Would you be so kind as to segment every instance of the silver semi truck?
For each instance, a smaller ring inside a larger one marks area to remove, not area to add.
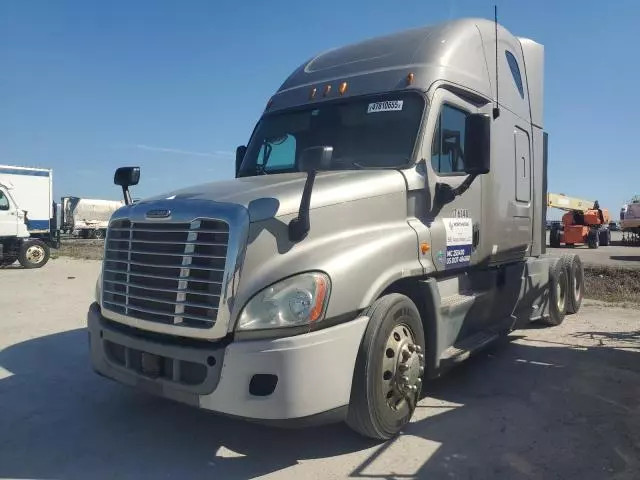
[[[113,215],[107,233],[103,268],[88,315],[92,367],[101,375],[160,396],[219,413],[272,424],[342,421],[363,435],[383,440],[393,437],[410,420],[425,383],[516,328],[535,321],[555,326],[580,308],[583,289],[582,267],[577,256],[552,257],[545,253],[547,138],[543,128],[543,45],[514,36],[503,27],[483,19],[463,19],[364,41],[316,55],[293,72],[269,101],[246,146],[237,148],[236,178],[173,191],[131,204],[129,188],[140,180],[138,167],[118,168],[113,181],[122,187],[127,205]]]

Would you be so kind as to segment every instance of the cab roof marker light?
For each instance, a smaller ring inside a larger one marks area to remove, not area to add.
[[[340,85],[338,90],[340,95],[343,95],[347,90],[348,86],[347,82],[342,82]]]
[[[316,89],[315,87],[311,89],[310,94],[310,99],[314,99],[316,95],[317,91],[317,87]]]
[[[331,91],[331,87],[332,88],[330,84],[329,84],[325,85],[323,96],[328,96]]]
[[[414,83],[415,75],[413,72],[410,72],[407,76],[406,78],[407,86],[409,86],[413,84]]]

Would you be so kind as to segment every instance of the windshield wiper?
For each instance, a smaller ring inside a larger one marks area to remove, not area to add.
[[[363,165],[357,162],[351,162],[353,163],[351,164],[360,169],[370,169],[374,170],[393,169],[401,168],[407,164],[409,160],[408,158],[405,158],[405,163],[399,165],[389,166],[375,166]]]

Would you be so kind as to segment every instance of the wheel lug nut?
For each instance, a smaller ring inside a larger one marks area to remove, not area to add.
[[[421,353],[422,351],[422,347],[418,345],[415,348],[415,349],[417,353]]]
[[[419,367],[419,374],[422,375],[424,374],[424,367]]]
[[[409,381],[409,380],[408,376],[404,375],[404,377],[403,375],[401,379],[404,383],[408,383]]]
[[[398,368],[399,368],[400,372],[405,372],[407,371],[409,367],[405,364],[400,364]]]
[[[409,359],[410,355],[409,351],[403,350],[402,355],[403,361],[407,361]]]
[[[420,353],[419,355],[418,353],[418,357],[420,361],[423,361],[424,359],[424,355]]]
[[[416,381],[416,385],[419,386],[422,384],[422,380],[421,379],[417,379]]]
[[[415,350],[415,346],[413,344],[409,344],[407,347],[409,351],[409,352],[413,353]]]

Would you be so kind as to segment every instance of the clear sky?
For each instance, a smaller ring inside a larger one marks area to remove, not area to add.
[[[403,0],[324,0],[320,2],[293,0],[180,1],[0,0],[0,163],[54,168],[55,198],[68,194],[96,198],[120,198],[120,193],[112,184],[113,169],[125,164],[142,166],[142,178],[133,196],[143,196],[194,183],[232,177],[234,148],[247,140],[269,97],[296,66],[319,51],[381,34],[464,16],[493,17],[493,2],[481,0]],[[583,0],[498,0],[500,22],[515,34],[535,39],[546,46],[545,125],[550,135],[550,190],[598,201],[617,217],[622,202],[640,191],[640,157],[634,141],[639,139],[638,103],[640,3],[636,0],[597,1]]]

